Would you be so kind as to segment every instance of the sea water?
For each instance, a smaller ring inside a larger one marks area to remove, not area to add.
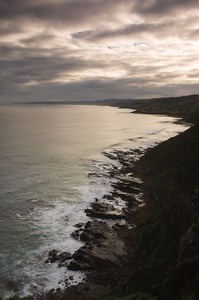
[[[100,198],[111,190],[110,180],[103,176],[94,180],[87,174],[91,172],[99,172],[103,173],[104,165],[109,166],[108,158],[103,155],[103,151],[122,150],[139,148],[143,150],[169,138],[185,130],[186,126],[174,123],[175,119],[165,116],[132,114],[131,110],[100,106],[80,106],[19,105],[0,107],[0,296],[5,298],[14,295],[26,295],[63,287],[64,278],[72,276],[71,283],[76,285],[84,277],[83,273],[69,271],[65,268],[58,268],[57,264],[46,264],[45,261],[50,250],[67,251],[72,253],[83,245],[71,237],[71,233],[76,229],[75,224],[85,222],[89,219],[83,212],[96,197]]]

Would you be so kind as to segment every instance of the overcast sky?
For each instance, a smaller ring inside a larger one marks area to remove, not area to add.
[[[109,98],[137,98],[180,95],[199,93],[199,0],[0,0],[0,102],[55,100],[95,100]]]

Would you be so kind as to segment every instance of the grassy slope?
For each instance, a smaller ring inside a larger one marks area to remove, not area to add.
[[[199,125],[196,125],[182,134],[163,143],[151,150],[138,162],[137,166],[141,176],[145,179],[144,187],[147,198],[147,205],[148,217],[138,228],[132,235],[133,244],[137,246],[136,253],[132,257],[132,272],[129,281],[129,289],[132,293],[138,290],[151,293],[159,297],[157,299],[199,299],[199,292],[197,289],[199,285],[199,176]]]

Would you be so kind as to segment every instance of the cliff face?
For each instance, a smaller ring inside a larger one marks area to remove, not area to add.
[[[139,290],[155,295],[160,299],[183,299],[199,299],[199,189],[199,125],[196,125],[182,134],[163,143],[148,152],[137,164],[137,169],[140,175],[144,180],[144,187],[146,198],[145,217],[132,235],[132,240],[136,250],[132,257],[133,271],[129,280],[129,288],[132,293]]]

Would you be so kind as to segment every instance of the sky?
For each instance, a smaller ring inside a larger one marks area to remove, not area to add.
[[[96,100],[112,98],[122,99],[127,98],[143,98],[177,96],[199,93],[199,0],[0,0],[0,103],[40,101],[75,100]]]

